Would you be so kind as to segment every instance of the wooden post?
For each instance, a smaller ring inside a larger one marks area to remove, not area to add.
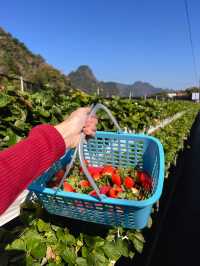
[[[20,78],[21,91],[24,91],[24,87],[23,78],[21,75]]]

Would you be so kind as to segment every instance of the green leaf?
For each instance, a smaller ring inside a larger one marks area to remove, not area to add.
[[[74,249],[66,247],[64,251],[62,251],[61,256],[65,262],[66,262],[71,266],[73,266],[75,263],[76,259],[76,255]]]
[[[88,266],[87,261],[85,258],[79,257],[77,259],[76,257],[76,262],[77,266]]]
[[[32,266],[34,262],[33,258],[29,255],[27,255],[26,258],[26,266]]]
[[[116,248],[115,242],[113,240],[112,242],[108,241],[107,241],[103,247],[104,252],[107,257],[107,258],[112,259],[117,261],[121,256],[122,254],[120,249]]]
[[[128,234],[129,240],[131,240],[136,250],[140,253],[142,253],[143,248],[145,240],[144,239],[143,235],[139,232],[135,231],[136,232],[130,233]]]
[[[18,139],[16,134],[10,129],[7,129],[6,136],[4,140],[6,141],[8,146],[9,146],[13,145],[17,143],[17,139]]]
[[[41,241],[41,240],[36,239],[32,238],[26,240],[27,250],[29,251],[39,246],[37,245],[42,242]]]
[[[8,104],[9,106],[9,104],[12,100],[12,98],[10,96],[6,95],[3,94],[3,96],[1,93],[0,98],[0,108],[3,108],[7,106]]]
[[[120,250],[121,251],[121,255],[125,257],[128,257],[129,255],[129,251],[128,242],[127,240],[123,240],[120,238],[119,237],[116,241],[115,245],[117,250]]]
[[[95,236],[91,236],[85,235],[84,238],[85,241],[87,246],[88,246],[89,249],[93,249],[95,247],[99,247],[103,246],[105,241],[104,240],[104,239],[98,236],[94,237]]]
[[[128,255],[132,260],[135,255],[135,252],[131,251],[129,251],[129,255]]]
[[[65,241],[65,233],[63,229],[61,228],[57,228],[56,233],[56,234],[58,241]]]
[[[49,224],[44,222],[43,220],[39,219],[38,219],[37,223],[37,227],[39,232],[48,232],[52,229],[51,228]]]
[[[82,256],[82,257],[87,258],[89,252],[87,247],[85,246],[83,246],[81,250]]]
[[[58,264],[54,262],[50,262],[49,261],[48,266],[59,266],[57,265],[61,266],[64,264],[60,263]]]
[[[39,259],[41,260],[44,256],[45,258],[46,252],[46,244],[44,243],[38,243],[38,245],[37,245],[32,249],[31,250],[31,254],[34,258]]]
[[[94,251],[91,253],[93,254],[89,254],[87,258],[88,264],[88,265],[97,266],[103,266],[106,262],[106,266],[108,263],[107,263],[108,261],[105,256],[101,254]]]
[[[75,245],[76,244],[76,240],[74,236],[68,233],[65,233],[64,238],[64,239],[68,246],[69,245],[72,246],[70,245]]]
[[[51,230],[52,231],[45,232],[44,237],[45,235],[46,239],[45,241],[50,244],[53,244],[57,242],[57,238],[55,232]]]
[[[27,250],[31,251],[29,250],[31,250],[38,246],[41,242],[41,238],[36,237],[34,238],[35,237],[31,238],[27,237],[25,239],[24,237],[25,244],[26,242]]]
[[[58,232],[57,231],[61,229],[59,226],[51,225],[51,227],[54,231]]]
[[[21,239],[17,239],[13,241],[11,245],[9,245],[8,249],[9,249],[12,250],[10,249],[21,250],[26,250],[26,246],[25,242]]]
[[[46,118],[50,117],[50,113],[41,107],[37,106],[36,110],[35,110],[37,114],[41,115],[42,117]]]

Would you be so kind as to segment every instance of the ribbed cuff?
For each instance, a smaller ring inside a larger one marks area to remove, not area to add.
[[[54,155],[54,160],[56,160],[61,157],[65,153],[66,147],[64,140],[60,133],[56,130],[54,126],[48,124],[44,124],[35,127],[30,131],[29,136],[30,137],[39,137],[39,135],[45,139],[48,140],[48,143],[52,150]]]

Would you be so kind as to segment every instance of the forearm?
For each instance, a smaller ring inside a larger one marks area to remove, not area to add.
[[[17,144],[12,147],[5,150],[0,153],[0,197],[1,195],[0,204],[0,214],[12,203],[19,194],[22,191],[38,176],[51,166],[53,162],[60,158],[64,154],[65,150],[65,144],[63,139],[59,132],[53,127],[49,125],[43,125],[34,128],[26,139]]]

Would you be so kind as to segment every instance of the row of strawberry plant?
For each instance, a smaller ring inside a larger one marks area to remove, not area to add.
[[[189,109],[192,103],[188,102],[166,102],[149,100],[145,101],[134,101],[125,99],[115,98],[108,100],[100,99],[94,96],[88,96],[81,92],[74,92],[67,96],[62,95],[56,97],[52,91],[48,92],[39,92],[33,93],[21,92],[12,87],[4,91],[0,92],[0,150],[13,144],[14,144],[22,138],[26,136],[30,129],[34,126],[41,123],[48,123],[55,124],[62,120],[65,115],[80,106],[90,105],[91,104],[98,101],[102,102],[110,108],[122,128],[126,127],[139,131],[144,130],[158,123],[165,118],[183,110]],[[105,113],[100,113],[100,120],[99,129],[105,130],[113,127]]]
[[[182,150],[184,146],[184,140],[186,140],[190,132],[191,127],[200,108],[199,104],[194,104],[189,111],[188,111],[182,116],[177,120],[174,121],[165,127],[157,131],[154,135],[156,137],[160,140],[163,145],[165,154],[165,164],[166,171],[168,170],[170,165],[175,164],[176,164],[176,160],[178,151]]]

